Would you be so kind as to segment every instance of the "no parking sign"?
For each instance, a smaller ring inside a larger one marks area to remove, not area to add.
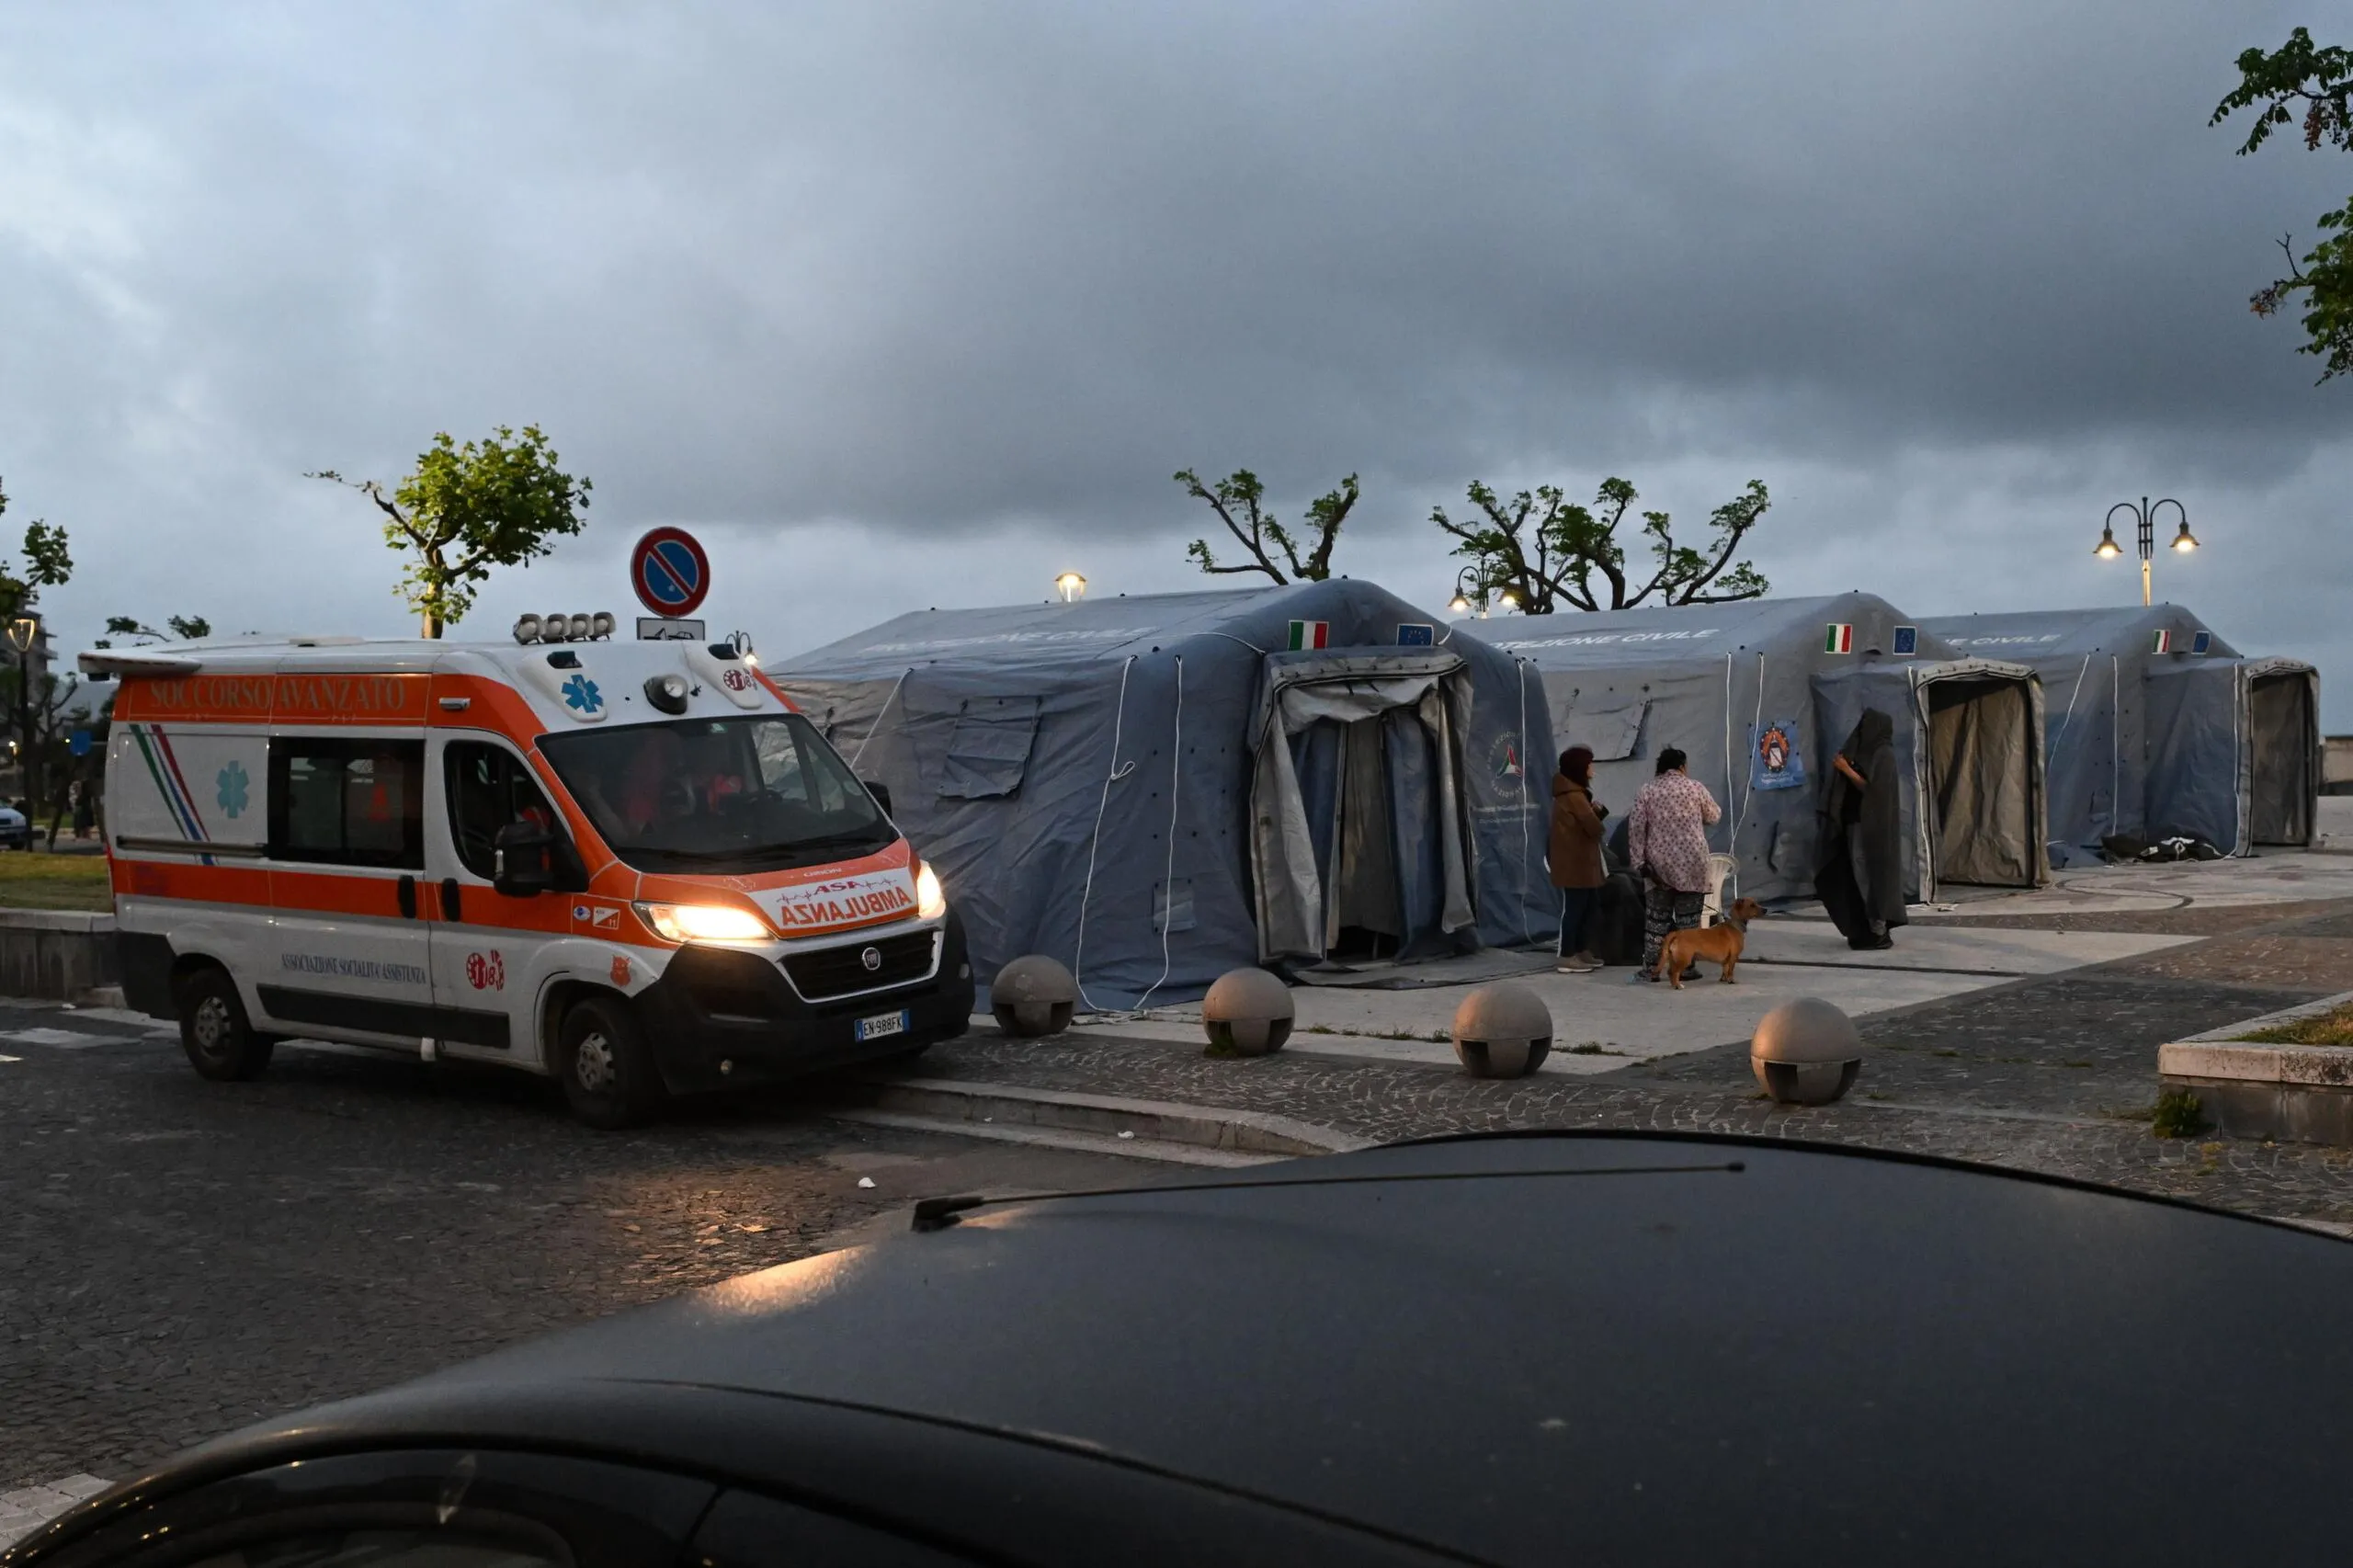
[[[655,617],[675,618],[691,615],[703,602],[711,584],[709,560],[699,541],[682,528],[665,527],[653,529],[639,539],[631,554],[631,581],[639,599]]]

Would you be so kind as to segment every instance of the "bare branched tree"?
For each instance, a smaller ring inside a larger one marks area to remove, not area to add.
[[[1709,540],[1702,549],[1676,543],[1668,512],[1640,513],[1654,561],[1647,575],[1630,571],[1619,531],[1639,494],[1629,482],[1614,477],[1603,481],[1592,507],[1568,502],[1559,487],[1547,485],[1504,499],[1480,481],[1467,488],[1477,515],[1459,523],[1442,507],[1433,508],[1432,522],[1459,541],[1453,553],[1470,558],[1474,592],[1482,607],[1503,601],[1528,613],[1627,608],[1651,602],[1670,605],[1728,602],[1761,597],[1769,585],[1753,565],[1734,559],[1771,503],[1765,483],[1752,480],[1742,494],[1711,513]]]
[[[1207,540],[1198,539],[1188,547],[1188,554],[1209,574],[1266,574],[1277,585],[1291,581],[1325,581],[1330,575],[1333,551],[1342,526],[1358,498],[1358,475],[1348,474],[1336,488],[1310,504],[1303,527],[1312,542],[1302,558],[1298,540],[1284,525],[1263,510],[1264,487],[1256,474],[1244,468],[1209,487],[1191,470],[1180,471],[1172,477],[1192,495],[1205,502],[1252,559],[1244,564],[1219,564]]]

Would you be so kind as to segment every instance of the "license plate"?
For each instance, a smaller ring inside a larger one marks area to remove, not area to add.
[[[895,1012],[859,1019],[856,1026],[858,1040],[868,1041],[904,1033],[910,1026],[910,1014],[906,1009]]]

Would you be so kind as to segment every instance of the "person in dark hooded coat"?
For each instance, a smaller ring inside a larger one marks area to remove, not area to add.
[[[1892,718],[1879,710],[1866,710],[1834,762],[1823,808],[1815,891],[1837,927],[1854,949],[1866,950],[1892,948],[1891,929],[1906,922],[1901,868],[1901,815]]]

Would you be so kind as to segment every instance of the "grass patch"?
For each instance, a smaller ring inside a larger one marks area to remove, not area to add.
[[[2170,1139],[2194,1137],[2207,1129],[2200,1097],[2191,1091],[2176,1089],[2161,1093],[2151,1114],[2152,1130],[2156,1137]]]
[[[2254,1030],[2236,1038],[2248,1042],[2353,1047],[2353,1003],[2320,1014],[2270,1028]]]
[[[0,853],[0,907],[112,912],[112,903],[108,858],[102,854]]]
[[[1566,1048],[1565,1053],[1580,1055],[1602,1055],[1620,1056],[1625,1053],[1608,1047],[1598,1041],[1587,1040]]]
[[[1337,1028],[1326,1026],[1309,1026],[1300,1032],[1318,1035],[1419,1042],[1451,1043],[1451,1035],[1444,1032]]]

